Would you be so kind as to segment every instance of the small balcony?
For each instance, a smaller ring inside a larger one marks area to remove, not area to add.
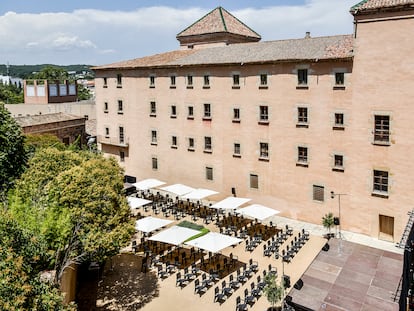
[[[129,137],[124,137],[122,141],[119,137],[110,137],[102,135],[98,135],[98,143],[109,145],[117,146],[122,147],[128,147],[129,145]]]

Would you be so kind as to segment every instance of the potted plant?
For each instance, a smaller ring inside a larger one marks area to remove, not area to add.
[[[270,273],[266,275],[265,280],[266,285],[265,286],[263,290],[266,297],[271,305],[272,306],[267,309],[269,311],[278,311],[282,309],[282,307],[280,306],[275,307],[276,304],[282,301],[284,292],[283,285],[279,285],[277,282],[275,273]]]
[[[322,223],[325,228],[327,228],[328,232],[327,236],[328,238],[328,239],[334,236],[334,235],[335,234],[331,233],[331,229],[334,225],[334,217],[332,212],[329,212],[329,213],[322,217]]]

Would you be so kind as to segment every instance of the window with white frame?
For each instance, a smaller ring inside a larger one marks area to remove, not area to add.
[[[204,110],[203,119],[211,119],[212,116],[211,111],[211,105],[207,103],[205,103],[204,106]]]
[[[259,145],[260,149],[260,153],[259,157],[263,159],[268,159],[269,155],[269,152],[268,143],[259,142],[261,143]]]
[[[268,106],[264,106],[264,105],[259,107],[259,122],[264,123],[268,123],[269,121],[269,115]]]
[[[123,102],[122,100],[118,100],[118,114],[123,114]]]
[[[374,118],[375,118],[374,131],[374,143],[377,144],[381,144],[388,145],[390,142],[390,116],[388,115],[375,115]]]
[[[389,189],[389,173],[386,171],[378,170],[374,170],[373,173],[373,193],[388,195]]]
[[[233,156],[238,157],[242,156],[241,155],[241,147],[240,143],[234,143],[233,154]]]
[[[152,130],[151,133],[151,143],[152,145],[156,145],[157,143],[157,132],[156,130]]]
[[[151,101],[150,104],[150,116],[151,116],[155,117],[156,115],[156,103],[155,101]]]
[[[212,138],[208,136],[205,136],[204,139],[204,152],[210,152],[208,153],[212,152]]]

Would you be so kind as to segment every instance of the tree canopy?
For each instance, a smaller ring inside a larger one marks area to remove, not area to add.
[[[26,160],[26,155],[24,147],[24,138],[20,127],[7,109],[0,102],[0,194],[4,194],[11,186],[14,179],[22,173]]]
[[[80,263],[86,261],[95,261],[102,262],[107,258],[117,253],[122,246],[128,241],[134,229],[129,217],[129,208],[123,193],[123,171],[114,159],[107,159],[102,156],[85,151],[59,150],[52,148],[46,148],[37,151],[30,161],[27,169],[17,184],[11,208],[14,216],[29,227],[39,231],[44,237],[53,256],[54,263],[57,269],[57,277],[60,278],[64,268],[72,263]]]
[[[0,286],[0,309],[5,311],[12,310],[76,310],[73,305],[64,306],[63,301],[63,297],[57,288],[51,284],[41,281],[39,273],[43,265],[46,244],[31,231],[23,228],[8,215],[4,212],[0,212]]]

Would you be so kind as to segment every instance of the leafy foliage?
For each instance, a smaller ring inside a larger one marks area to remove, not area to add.
[[[0,240],[0,310],[77,310],[73,305],[63,306],[63,298],[58,289],[54,287],[49,283],[45,283],[40,280],[39,273],[43,265],[45,250],[46,246],[44,242],[35,236],[33,232],[23,229],[4,212],[0,212],[0,234],[2,238]]]
[[[50,66],[60,68],[66,71],[74,71],[78,73],[81,73],[85,71],[88,78],[93,78],[94,74],[89,65],[80,64],[68,65],[61,66],[61,65],[44,64],[32,65],[10,65],[8,70],[7,69],[5,64],[0,64],[0,73],[6,75],[9,71],[10,76],[19,77],[23,79],[27,79],[33,77],[33,72],[40,72],[44,68]]]
[[[38,149],[34,156],[30,159],[28,168],[17,185],[10,208],[17,219],[33,229],[37,228],[47,242],[49,250],[54,253],[54,260],[57,270],[57,277],[60,278],[66,266],[91,260],[101,262],[110,256],[116,254],[129,239],[135,228],[129,218],[130,210],[123,194],[123,171],[114,159],[107,159],[89,152],[67,150],[61,151],[54,148]]]
[[[273,307],[279,302],[283,299],[284,290],[282,286],[277,283],[277,275],[274,273],[268,273],[265,278],[265,282],[266,284],[264,288],[264,294]]]
[[[21,85],[17,86],[13,84],[4,84],[0,82],[0,101],[1,101],[7,104],[19,104],[24,102],[24,95],[23,90]]]
[[[330,213],[324,215],[322,218],[322,225],[326,228],[327,228],[330,234],[331,231],[331,227],[333,227],[334,223],[334,217],[332,212],[328,212]]]
[[[49,134],[36,135],[30,134],[25,134],[26,139],[25,140],[25,148],[29,157],[34,154],[37,149],[42,149],[46,148],[53,147],[61,151],[67,149],[66,145],[61,142],[57,137],[57,136]]]
[[[26,160],[26,154],[24,148],[24,138],[22,135],[21,129],[4,105],[0,104],[0,194],[4,194],[11,186],[13,180],[21,174],[24,168]]]

